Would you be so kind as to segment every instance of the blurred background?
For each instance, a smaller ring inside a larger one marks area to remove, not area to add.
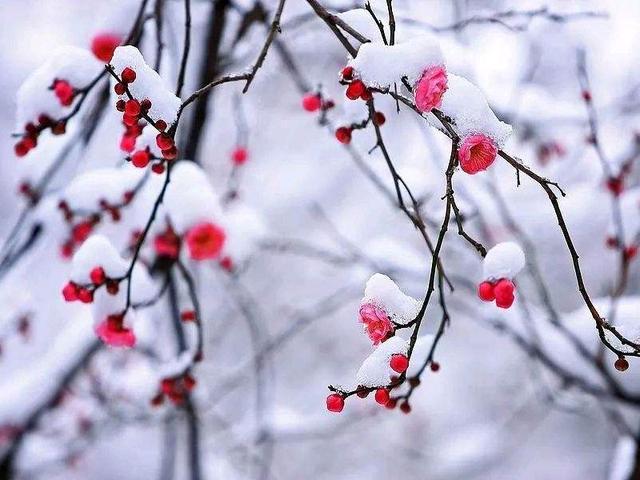
[[[356,317],[366,280],[375,272],[387,273],[408,294],[423,299],[430,259],[416,230],[389,197],[394,188],[380,152],[367,153],[376,141],[371,130],[358,131],[347,148],[336,141],[332,129],[363,117],[345,98],[337,74],[347,61],[345,50],[303,0],[286,2],[280,35],[246,95],[235,83],[215,89],[203,117],[188,116],[177,138],[185,146],[195,123],[202,125],[198,143],[183,148],[199,162],[219,196],[252,212],[246,220],[262,232],[260,240],[242,253],[232,275],[219,268],[195,267],[204,320],[205,358],[193,371],[198,383],[188,408],[151,407],[149,381],[156,366],[144,350],[91,349],[83,329],[92,322],[85,306],[65,304],[59,292],[69,277],[70,264],[59,256],[62,235],[55,207],[58,195],[78,174],[121,163],[119,119],[110,104],[89,143],[71,151],[43,194],[51,199],[31,208],[18,186],[41,175],[66,141],[52,136],[27,159],[14,157],[16,93],[23,81],[62,45],[88,47],[97,31],[129,31],[138,8],[138,1],[4,0],[0,4],[0,159],[0,235],[5,242],[26,208],[23,230],[43,224],[44,234],[23,254],[2,266],[0,280],[0,442],[3,454],[2,478],[37,479],[383,479],[632,479],[640,427],[637,361],[624,374],[612,368],[615,357],[602,351],[592,317],[584,310],[569,255],[544,191],[502,162],[477,176],[456,175],[456,193],[468,229],[489,246],[509,239],[522,243],[529,268],[518,280],[518,303],[506,312],[480,302],[474,291],[481,274],[481,260],[451,225],[442,256],[456,291],[447,292],[451,321],[437,349],[438,373],[427,371],[411,399],[411,414],[382,409],[371,399],[350,399],[341,415],[329,414],[324,405],[328,384],[349,384],[371,348]],[[637,162],[640,109],[639,5],[638,1],[393,0],[400,42],[424,31],[438,35],[449,69],[479,85],[497,116],[515,129],[506,150],[567,191],[560,203],[580,257],[585,282],[600,309],[631,339],[640,338],[640,277],[637,263],[630,260],[620,292],[620,249],[614,245],[616,203],[625,225],[624,246],[637,245],[640,211]],[[449,140],[410,111],[381,95],[376,106],[387,118],[382,131],[392,159],[417,197],[433,238],[441,221]],[[193,0],[192,48],[184,93],[198,89],[202,67],[210,59],[211,19],[224,7],[227,21],[217,55],[218,73],[240,72],[254,61],[268,31],[263,22],[242,27],[255,3]],[[159,72],[173,85],[182,49],[184,16],[181,0],[165,0],[162,37],[166,46]],[[336,103],[326,126],[300,106],[304,92],[319,89]],[[166,304],[150,309],[160,333],[157,348],[171,356]],[[105,225],[101,233],[125,236],[146,217],[140,211],[120,225]],[[148,20],[140,47],[146,58],[155,52],[156,24]],[[433,334],[441,317],[436,305],[430,307],[421,331]],[[247,163],[235,168],[230,156],[240,144],[248,150]],[[362,6],[361,2],[323,2],[328,9],[342,12]],[[598,361],[588,362],[567,339],[576,338]],[[386,25],[386,2],[371,3]],[[277,2],[261,3],[270,18]],[[585,77],[594,113],[585,101]],[[601,153],[593,145],[593,118]],[[630,394],[625,399],[607,378]],[[595,396],[584,384],[602,387]]]

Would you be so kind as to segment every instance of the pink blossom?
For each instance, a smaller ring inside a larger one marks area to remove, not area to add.
[[[95,329],[97,335],[105,344],[116,347],[133,347],[136,340],[134,333],[131,329],[124,327],[123,322],[124,318],[123,315],[110,315],[101,323]]]
[[[441,66],[428,67],[423,73],[422,76],[418,81],[415,87],[415,101],[417,109],[421,112],[430,111],[434,108],[440,108],[442,97],[447,88],[447,77],[446,70]]]
[[[465,138],[459,148],[458,153],[459,162],[462,170],[469,174],[474,174],[487,169],[495,160],[497,152],[497,148],[493,141],[488,137],[482,134],[475,134]]]
[[[217,257],[221,253],[226,237],[224,230],[217,226],[211,223],[201,223],[191,228],[186,234],[186,241],[191,258],[198,260],[203,260]]]
[[[372,341],[374,345],[378,345],[381,341],[385,339],[389,333],[393,332],[394,328],[388,315],[383,309],[372,303],[368,303],[361,305],[359,313],[360,320],[364,325],[365,332]]]

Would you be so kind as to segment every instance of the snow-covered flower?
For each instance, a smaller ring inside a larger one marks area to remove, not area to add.
[[[488,168],[495,160],[497,153],[497,148],[494,142],[488,137],[483,134],[474,134],[463,139],[458,151],[458,157],[462,170],[469,174],[475,174]]]
[[[360,321],[364,324],[364,331],[372,341],[374,345],[377,345],[386,338],[388,334],[393,332],[394,328],[388,315],[382,308],[372,303],[368,303],[361,305],[359,312]]]
[[[442,101],[442,97],[447,88],[447,76],[445,68],[441,66],[434,66],[426,69],[417,83],[414,90],[415,100],[416,106],[420,112],[426,112],[430,111],[434,108],[440,107]]]

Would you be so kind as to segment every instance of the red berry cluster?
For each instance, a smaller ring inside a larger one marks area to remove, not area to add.
[[[111,204],[104,199],[99,200],[98,210],[88,214],[83,212],[82,214],[73,211],[65,200],[61,200],[58,204],[58,209],[62,212],[65,221],[70,227],[70,238],[63,244],[61,252],[63,258],[71,258],[76,247],[80,245],[87,239],[94,229],[102,220],[104,215],[108,214],[113,222],[118,222],[121,218],[121,209],[130,204],[135,195],[135,191],[125,191],[122,200],[119,204]]]
[[[355,78],[355,73],[353,67],[349,66],[342,69],[340,76],[342,84],[346,84],[347,88],[345,94],[351,100],[361,99],[365,101],[369,101],[373,98],[372,93],[360,79]]]
[[[362,81],[354,77],[354,71],[352,67],[348,66],[341,71],[340,78],[340,82],[347,85],[346,96],[351,100],[361,99],[367,101],[372,99],[372,92],[365,85]],[[374,112],[373,116],[358,124],[353,124],[346,126],[341,126],[335,130],[335,136],[338,141],[343,144],[350,144],[352,137],[352,132],[357,129],[365,129],[370,121],[377,126],[381,126],[386,122],[386,118],[382,112]]]
[[[478,295],[481,300],[488,302],[495,301],[497,307],[506,309],[510,308],[515,299],[515,286],[513,282],[507,278],[503,278],[493,282],[487,281],[480,283],[478,290]]]
[[[92,303],[95,291],[104,286],[109,294],[114,295],[118,294],[120,279],[108,278],[102,266],[95,266],[90,272],[91,284],[81,285],[70,280],[62,289],[62,294],[66,302],[70,302],[79,301],[83,303]]]
[[[335,106],[335,103],[330,99],[324,99],[319,91],[314,93],[308,93],[302,97],[302,106],[305,111],[310,112],[315,112],[319,110],[323,112],[329,110]]]
[[[390,409],[396,408],[398,399],[390,397],[390,388],[378,388],[375,392],[375,399],[377,403]],[[389,364],[391,369],[400,374],[405,373],[409,365],[409,360],[407,356],[403,354],[395,354],[391,356]],[[338,413],[342,411],[344,407],[344,396],[339,393],[333,393],[328,396],[326,400],[327,409],[332,412]],[[365,387],[359,387],[355,394],[360,398],[366,398],[371,390]],[[400,405],[400,409],[405,413],[408,413],[412,410],[406,398]],[[412,386],[416,386],[420,382],[416,377],[409,380]],[[394,376],[391,381],[398,383],[399,377]]]
[[[184,375],[171,378],[166,378],[162,380],[159,393],[151,400],[152,405],[157,406],[164,402],[164,396],[168,397],[173,404],[177,406],[183,405],[187,397],[196,385],[196,381],[190,373],[187,371]]]
[[[133,98],[128,88],[129,84],[135,82],[137,76],[135,71],[129,67],[125,67],[121,73],[120,80],[114,87],[115,92],[120,96],[126,95],[129,100],[119,99],[116,103],[116,109],[123,113],[122,121],[125,126],[125,132],[121,139],[120,146],[122,150],[132,153],[128,159],[136,168],[144,168],[152,161],[152,171],[159,174],[165,171],[165,161],[170,161],[177,158],[177,150],[172,136],[166,132],[168,125],[164,120],[160,119],[153,121],[148,114],[153,102],[147,98],[140,100]],[[156,144],[162,153],[162,157],[157,157],[152,154],[149,147],[134,152],[137,137],[141,134],[145,124],[140,121],[145,121],[152,124],[160,132],[156,137]]]
[[[46,114],[41,114],[38,118],[36,123],[32,122],[25,123],[24,132],[21,136],[21,139],[15,144],[14,149],[16,156],[23,157],[31,150],[37,146],[39,134],[47,128],[49,128],[54,135],[63,135],[66,131],[66,120],[54,120]]]

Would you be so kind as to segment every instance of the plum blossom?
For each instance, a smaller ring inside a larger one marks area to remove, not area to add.
[[[195,260],[202,260],[216,258],[222,250],[226,237],[225,231],[212,223],[201,223],[193,227],[187,232],[185,237],[191,258]]]
[[[124,315],[120,314],[114,314],[108,316],[105,320],[96,326],[95,331],[99,338],[106,344],[115,347],[131,347],[135,346],[136,338],[132,330],[124,326]]]
[[[365,303],[360,307],[359,314],[360,320],[364,325],[365,332],[373,342],[373,345],[377,345],[386,338],[388,334],[393,332],[394,328],[388,315],[382,308],[372,303]]]
[[[489,168],[495,159],[498,152],[496,146],[490,138],[480,133],[464,138],[458,150],[458,160],[460,160],[460,167],[468,174],[473,175]]]
[[[447,75],[444,66],[434,66],[428,68],[423,72],[422,76],[418,81],[414,89],[416,106],[420,112],[427,112],[439,107],[442,102],[442,97],[447,88]]]

